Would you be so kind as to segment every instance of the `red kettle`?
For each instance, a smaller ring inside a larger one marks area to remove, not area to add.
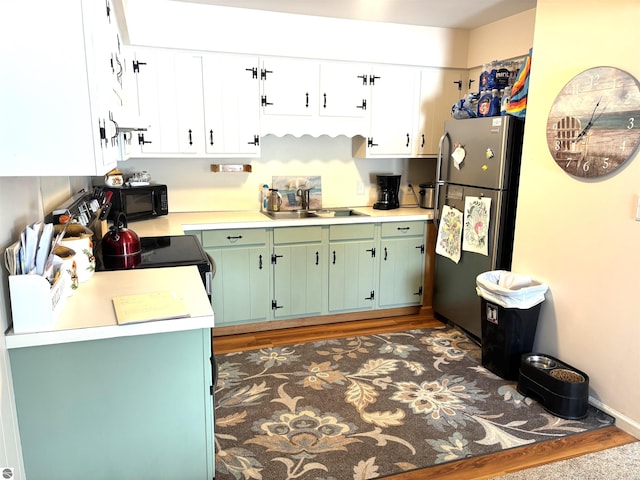
[[[103,261],[105,266],[110,269],[125,269],[134,268],[140,264],[142,257],[140,240],[137,234],[133,231],[128,229],[126,216],[124,212],[120,212],[107,233],[103,236],[101,244]]]

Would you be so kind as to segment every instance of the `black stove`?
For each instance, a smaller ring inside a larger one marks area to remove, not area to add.
[[[140,263],[134,269],[196,265],[199,270],[208,294],[211,295],[211,283],[215,268],[213,260],[204,250],[196,236],[192,235],[177,235],[173,236],[140,237],[140,241],[142,253]],[[94,245],[94,255],[96,259],[96,271],[118,270],[124,268],[107,268],[102,261],[100,241]]]

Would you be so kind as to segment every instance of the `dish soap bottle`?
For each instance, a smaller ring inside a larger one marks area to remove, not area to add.
[[[268,184],[263,184],[261,190],[261,198],[260,209],[263,213],[267,211],[267,203],[269,195],[269,188]]]

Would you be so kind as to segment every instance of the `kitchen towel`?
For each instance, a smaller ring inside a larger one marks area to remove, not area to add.
[[[464,224],[462,250],[477,253],[488,256],[488,232],[490,220],[490,216],[491,198],[467,196],[465,199]]]
[[[439,226],[436,247],[436,253],[446,257],[458,264],[461,254],[461,241],[463,218],[462,212],[445,204],[442,210],[442,216]]]

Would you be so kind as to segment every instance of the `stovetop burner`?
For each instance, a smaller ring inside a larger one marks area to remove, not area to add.
[[[204,263],[210,263],[210,258],[204,250],[196,237],[192,235],[176,235],[174,236],[140,237],[140,241],[142,253],[142,259],[139,265],[133,268],[154,268],[174,266],[179,266],[196,265]],[[96,271],[114,270],[111,268],[106,268],[102,262],[101,247],[100,242],[96,242],[94,246],[94,255],[96,258]]]

